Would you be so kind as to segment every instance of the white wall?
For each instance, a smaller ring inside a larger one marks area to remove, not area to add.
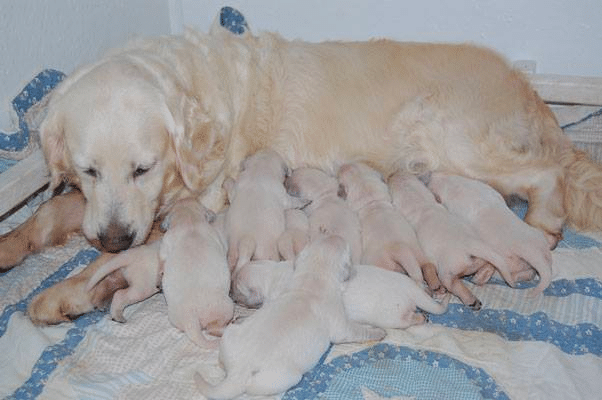
[[[330,39],[353,39],[360,40],[372,37],[388,37],[406,41],[473,42],[495,48],[511,60],[531,59],[537,61],[537,72],[570,75],[602,76],[602,0],[420,0],[416,1],[354,0],[177,0],[182,2],[183,23],[206,31],[222,5],[230,5],[240,10],[246,17],[252,30],[276,30],[289,39],[298,38],[311,41]]]
[[[166,34],[170,32],[170,22],[168,0],[0,0],[0,130],[4,132],[14,132],[15,117],[11,107],[11,101],[34,76],[43,69],[53,68],[69,74],[77,65],[94,60],[107,49],[121,44],[134,35],[151,35]]]

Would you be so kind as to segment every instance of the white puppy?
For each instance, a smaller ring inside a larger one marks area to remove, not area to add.
[[[129,286],[116,291],[111,302],[110,311],[112,319],[119,322],[126,322],[123,311],[126,306],[145,300],[160,291],[161,283],[161,265],[159,259],[159,241],[132,248],[120,253],[99,268],[89,280],[86,287],[87,291],[91,290],[105,277],[116,270],[121,269],[122,274]]]
[[[221,335],[224,326],[232,319],[234,311],[233,301],[229,298],[230,282],[230,272],[227,264],[225,244],[217,231],[209,222],[216,216],[194,199],[186,199],[176,203],[169,215],[170,226],[162,240],[160,251],[160,258],[164,265],[163,270],[162,286],[167,303],[169,321],[177,328],[185,332],[192,341],[201,346],[217,347],[217,340],[210,340],[205,336],[205,332],[215,337]]]
[[[338,178],[345,191],[347,203],[357,213],[360,220],[362,236],[362,264],[374,265],[392,271],[404,271],[415,281],[420,284],[423,282],[422,266],[430,263],[421,249],[414,229],[406,219],[393,207],[389,190],[380,173],[364,164],[360,163],[344,164],[338,171]]]
[[[275,298],[266,302],[260,309],[239,324],[231,324],[226,328],[220,344],[220,360],[226,372],[226,378],[215,386],[210,385],[198,373],[195,378],[199,390],[208,398],[232,398],[246,392],[251,395],[273,395],[284,391],[299,382],[303,374],[313,367],[332,343],[373,340],[381,340],[385,335],[385,331],[351,322],[346,316],[341,294],[342,284],[351,274],[349,246],[338,236],[325,236],[310,243],[299,255],[295,263],[295,269],[288,289]]]
[[[356,322],[368,324],[384,328],[406,328],[410,326],[424,323],[426,319],[423,313],[417,312],[417,308],[430,313],[441,314],[446,311],[449,298],[448,293],[441,304],[436,301],[414,281],[404,274],[387,270],[371,265],[359,265],[355,276],[345,283],[343,297],[345,307],[348,317]]]
[[[464,284],[460,278],[478,273],[489,275],[493,273],[493,269],[487,263],[495,266],[506,280],[510,280],[509,272],[504,258],[476,235],[472,227],[455,215],[451,214],[445,207],[437,202],[434,196],[424,184],[413,174],[401,172],[397,172],[389,178],[389,188],[394,204],[415,228],[419,242],[427,257],[434,261],[438,276],[443,286],[459,298],[465,304],[476,310],[480,309],[482,304]]]
[[[321,235],[337,235],[345,239],[350,246],[352,263],[358,265],[361,261],[362,249],[361,228],[358,216],[346,203],[340,186],[336,178],[319,169],[304,167],[293,170],[285,182],[288,194],[311,201],[304,209],[309,218],[309,237],[311,242]]]
[[[494,189],[485,183],[463,177],[438,173],[431,175],[428,186],[440,199],[442,203],[452,212],[467,220],[476,230],[480,238],[489,244],[505,257],[512,279],[511,285],[516,281],[532,279],[533,275],[533,267],[538,273],[540,277],[540,282],[534,294],[539,294],[549,285],[552,273],[552,257],[548,242],[543,232],[527,224],[509,209],[503,197]]]
[[[343,300],[347,316],[355,322],[364,323],[384,328],[405,328],[409,326],[424,323],[425,319],[424,314],[415,312],[417,307],[429,313],[440,314],[446,312],[449,295],[445,297],[443,303],[438,303],[411,279],[403,274],[368,265],[357,265],[355,274],[343,286]],[[294,268],[292,262],[257,261],[246,264],[240,271],[240,275],[236,281],[237,285],[234,291],[237,301],[246,305],[257,307],[284,292],[290,283]]]
[[[275,152],[271,150],[261,150],[245,159],[241,166],[241,172],[236,181],[229,179],[223,183],[230,203],[225,223],[229,246],[228,253],[228,263],[232,271],[253,259],[279,260],[278,241],[285,229],[285,209],[302,207],[307,203],[288,195],[283,184],[287,171],[286,165],[281,157]]]

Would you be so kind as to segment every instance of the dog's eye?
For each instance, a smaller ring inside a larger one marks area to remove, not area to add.
[[[86,169],[83,172],[87,175],[94,178],[97,178],[99,174],[97,169],[90,167]]]
[[[137,178],[147,173],[150,169],[150,167],[138,167],[134,170],[133,174],[133,178]]]

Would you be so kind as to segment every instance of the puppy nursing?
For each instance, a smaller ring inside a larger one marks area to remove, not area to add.
[[[362,234],[362,256],[361,263],[375,265],[393,271],[404,271],[418,283],[422,283],[423,277],[421,266],[429,263],[418,242],[414,229],[404,217],[393,207],[388,188],[377,171],[361,163],[342,165],[337,176],[345,192],[348,204],[359,216]]]
[[[205,333],[214,337],[221,335],[223,328],[233,318],[234,304],[229,296],[230,284],[230,274],[226,257],[226,246],[216,229],[209,224],[214,215],[193,198],[177,202],[170,214],[170,226],[162,240],[160,250],[160,258],[163,264],[163,272],[162,285],[167,304],[169,321],[176,327],[185,332],[192,341],[201,346],[217,347],[217,341],[207,337]]]
[[[270,395],[282,392],[299,382],[303,374],[314,366],[331,343],[337,343],[383,339],[385,330],[366,326],[350,321],[346,315],[341,294],[342,284],[352,273],[349,247],[341,237],[325,236],[312,242],[300,253],[295,262],[295,268],[288,290],[269,300],[256,312],[239,324],[231,324],[225,329],[220,345],[220,360],[226,372],[225,379],[213,387],[200,375],[196,375],[196,383],[203,395],[209,398],[232,398],[244,393],[252,395]]]
[[[447,175],[438,173],[431,176],[428,186],[440,199],[442,203],[447,209],[465,219],[475,228],[479,236],[505,258],[509,270],[510,284],[520,281],[532,279],[534,267],[540,277],[540,282],[534,294],[538,294],[549,285],[552,273],[552,258],[548,243],[544,234],[524,222],[508,208],[502,196],[492,188],[484,183],[459,176]]]
[[[255,153],[244,160],[239,177],[236,181],[229,179],[224,184],[230,204],[225,223],[229,245],[228,252],[228,262],[231,270],[235,270],[254,258],[278,261],[280,257],[278,249],[278,241],[285,229],[285,209],[302,207],[306,203],[288,195],[283,184],[285,179],[287,168],[283,160],[275,151],[265,150]]]
[[[350,245],[352,263],[357,264],[361,263],[362,249],[361,227],[358,216],[349,206],[341,196],[341,188],[336,178],[319,169],[318,168],[296,168],[287,179],[285,183],[288,193],[294,196],[311,201],[304,209],[309,218],[309,240],[311,241],[324,234],[341,236]]]
[[[429,190],[415,175],[399,172],[389,177],[389,186],[394,204],[415,228],[418,239],[427,257],[435,263],[437,274],[442,284],[465,304],[477,310],[481,308],[481,303],[465,285],[460,278],[481,272],[485,268],[488,275],[494,273],[488,263],[499,269],[506,282],[512,282],[505,259],[490,246],[478,238],[472,227],[450,212],[437,202],[434,196]],[[481,278],[486,281],[489,277]]]

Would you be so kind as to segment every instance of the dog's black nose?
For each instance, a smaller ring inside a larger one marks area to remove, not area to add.
[[[110,223],[106,229],[98,235],[99,240],[101,245],[104,250],[113,253],[128,249],[132,244],[135,236],[135,232],[131,232],[129,228],[118,224]]]

